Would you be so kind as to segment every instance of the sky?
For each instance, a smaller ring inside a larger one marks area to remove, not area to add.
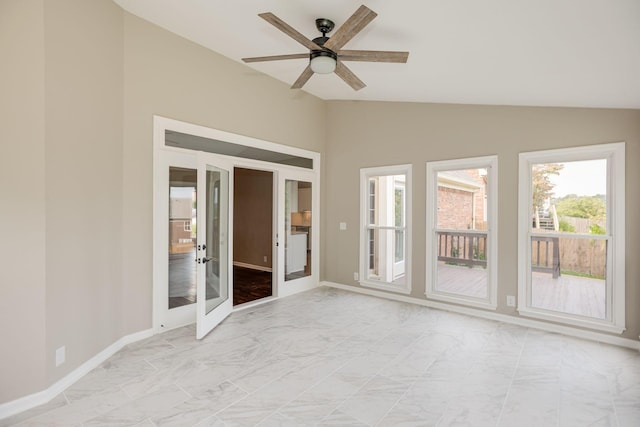
[[[568,194],[575,194],[579,196],[592,196],[600,194],[606,194],[606,159],[599,159],[597,160],[590,160],[560,163],[564,165],[559,175],[553,175],[549,178],[556,186],[554,189],[554,197],[558,198],[566,196]]]

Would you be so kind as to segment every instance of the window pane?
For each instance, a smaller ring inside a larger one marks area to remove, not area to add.
[[[170,309],[194,303],[196,299],[196,253],[195,249],[196,233],[196,193],[197,171],[192,169],[169,167],[169,261],[168,266],[169,288],[168,305]]]
[[[369,237],[367,259],[369,260],[368,264],[367,279],[377,281],[401,285],[405,285],[405,261],[404,254],[406,250],[405,245],[405,230],[379,229],[369,230]]]
[[[440,171],[436,173],[437,182],[436,245],[437,260],[436,265],[436,291],[471,297],[488,298],[487,247],[487,214],[488,176],[486,168],[469,169]]]
[[[438,193],[437,198],[437,229],[468,230],[487,230],[485,199],[487,192],[488,179],[486,168],[474,169],[442,171],[437,172]]]
[[[533,213],[532,227],[534,231],[548,231],[587,234],[605,234],[607,219],[607,159],[592,160],[557,163],[542,163],[532,165],[532,197],[531,204]]]
[[[312,214],[312,186],[310,182],[291,180],[285,180],[285,281],[287,281],[311,275],[311,240],[312,226],[311,222]]]
[[[607,241],[584,238],[532,236],[531,241],[531,301],[532,307],[539,308],[600,319],[606,319],[606,273]]]
[[[368,217],[369,225],[382,226],[389,227],[404,226],[405,222],[405,195],[406,175],[390,175],[388,176],[380,176],[369,178]]]
[[[544,233],[590,234],[605,235],[607,226],[607,159],[533,164],[531,168],[532,186],[531,206],[533,210],[531,225],[536,235],[531,237],[531,307],[600,319],[606,319],[606,253],[607,241],[581,238],[545,237]]]

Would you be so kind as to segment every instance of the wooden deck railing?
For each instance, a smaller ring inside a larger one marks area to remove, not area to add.
[[[553,278],[557,278],[561,275],[560,268],[560,262],[559,237],[532,236],[531,244],[532,244],[531,252],[532,256],[531,263],[532,271],[537,272],[544,272],[551,273]]]
[[[471,267],[476,265],[486,267],[487,263],[486,258],[486,245],[487,233],[474,231],[437,231],[438,247],[438,261],[448,262]]]
[[[438,251],[438,261],[442,261],[470,267],[475,266],[487,267],[486,250],[487,233],[475,231],[437,231]],[[553,278],[558,278],[560,274],[560,260],[559,237],[532,236],[532,271],[552,273]]]

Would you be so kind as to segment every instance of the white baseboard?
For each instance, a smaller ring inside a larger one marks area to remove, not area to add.
[[[23,397],[12,401],[0,404],[0,420],[30,409],[48,402],[102,363],[125,346],[129,344],[153,336],[153,329],[148,329],[122,337],[112,344],[46,389]]]
[[[270,267],[261,266],[235,261],[234,260],[233,265],[236,266],[250,269],[268,272],[272,272],[272,268]]]
[[[473,308],[454,305],[428,300],[425,300],[403,295],[395,294],[364,288],[346,285],[334,282],[322,281],[320,285],[383,298],[420,305],[424,306],[468,315],[541,330],[558,333],[569,336],[605,343],[640,351],[640,341],[636,341],[629,339],[613,336],[598,332],[580,329],[568,326],[553,324],[521,317],[512,316]]]
[[[310,276],[306,276],[305,280],[300,279],[287,282],[282,286],[278,287],[278,297],[285,297],[293,295],[298,293],[307,291],[311,289],[317,288],[319,286],[318,282],[314,282]]]

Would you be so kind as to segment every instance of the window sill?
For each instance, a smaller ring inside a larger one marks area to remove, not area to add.
[[[371,288],[409,295],[411,292],[411,288],[410,283],[404,287],[400,287],[390,284],[383,282],[382,283],[364,280],[358,282],[361,286]]]
[[[620,334],[625,331],[626,327],[603,321],[582,319],[560,313],[552,313],[548,311],[526,307],[522,308],[518,308],[519,315],[532,318],[560,323],[564,325],[568,325],[606,332]]]
[[[467,306],[484,309],[493,310],[495,311],[497,308],[497,304],[487,301],[478,300],[470,297],[458,296],[446,294],[436,293],[428,291],[424,294],[428,299]]]

